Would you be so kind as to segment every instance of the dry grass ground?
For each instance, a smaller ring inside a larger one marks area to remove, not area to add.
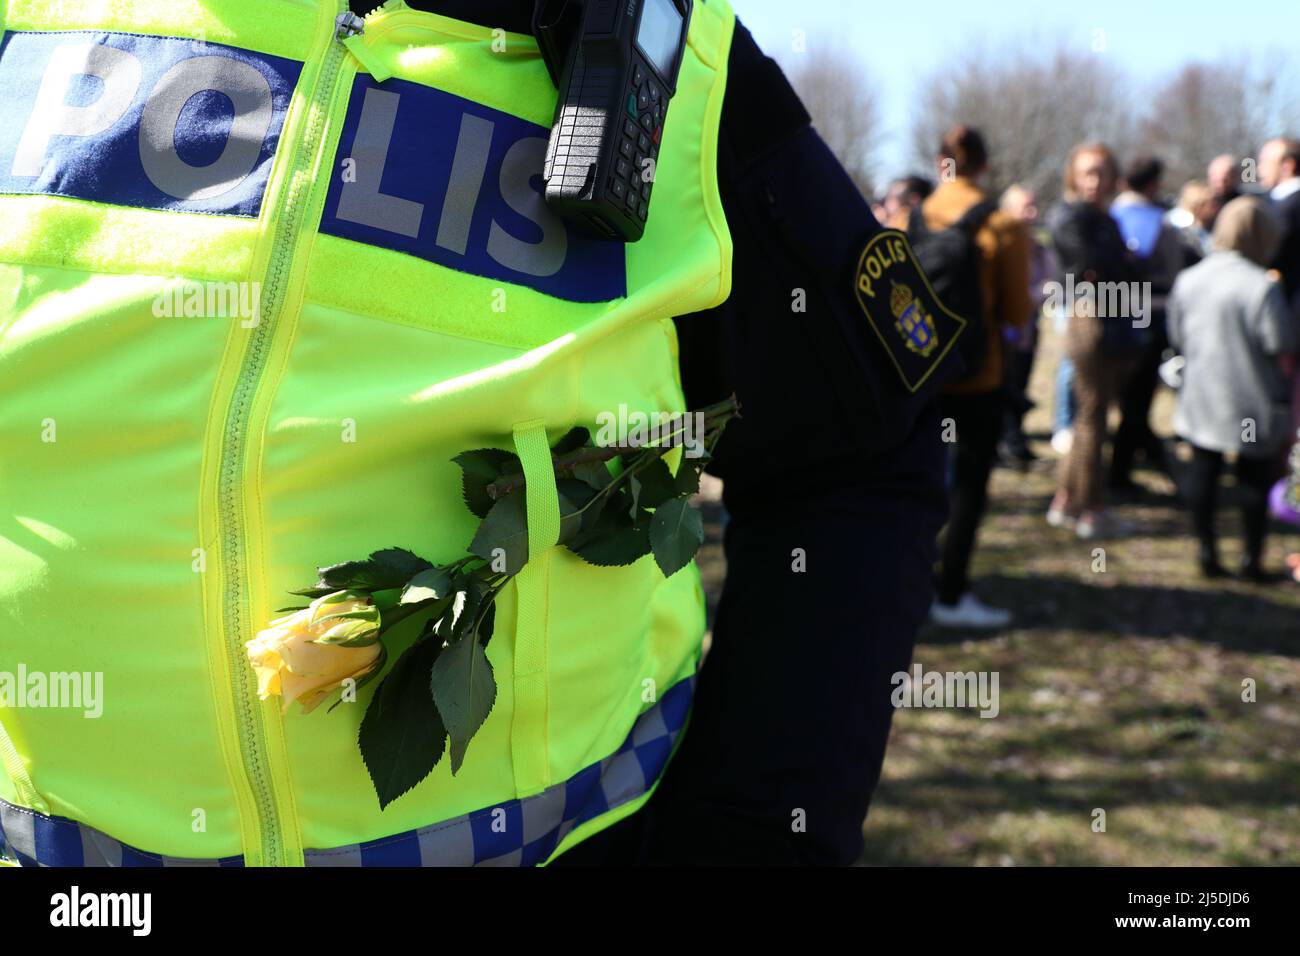
[[[993,479],[991,512],[983,530],[974,568],[981,597],[1016,612],[1012,628],[993,634],[954,633],[928,627],[921,633],[914,660],[934,671],[998,671],[1001,713],[983,720],[973,710],[911,709],[897,714],[880,787],[865,827],[865,864],[1039,865],[1298,864],[1300,856],[1300,586],[1202,581],[1185,518],[1167,478],[1150,472],[1137,475],[1149,494],[1120,510],[1142,529],[1136,536],[1098,545],[1048,527],[1042,517],[1054,486],[1055,457],[1044,440],[1033,443],[1041,461],[1024,472],[999,468]],[[1046,439],[1056,344],[1049,334],[1030,389],[1039,406],[1029,418],[1030,432]],[[713,598],[724,574],[715,520],[700,561]],[[1224,508],[1225,564],[1235,565],[1235,516]],[[1300,548],[1300,540],[1272,537],[1269,560],[1280,567],[1285,546]],[[1172,397],[1165,393],[1155,418],[1167,434]],[[1242,702],[1243,680],[1256,684],[1256,702]],[[1105,832],[1093,832],[1094,810],[1106,810]],[[1105,571],[1095,571],[1094,547],[1105,547]]]

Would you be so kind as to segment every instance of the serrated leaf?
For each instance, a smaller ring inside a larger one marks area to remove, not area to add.
[[[333,592],[338,589],[332,587],[319,585],[313,587],[289,591],[291,595],[306,597],[313,599],[325,596]]]
[[[445,597],[451,591],[452,583],[450,573],[440,568],[430,568],[420,572],[411,578],[402,592],[400,603],[409,604]]]
[[[648,525],[633,525],[624,515],[621,521],[600,521],[590,531],[585,531],[574,541],[567,546],[590,564],[603,567],[624,566],[631,564],[651,551]],[[607,514],[622,514],[622,512],[607,512]]]
[[[476,517],[485,518],[496,501],[487,493],[487,486],[503,475],[521,473],[522,466],[516,454],[503,450],[487,448],[464,452],[451,459],[462,469],[462,494],[466,505]]]
[[[590,438],[589,431],[584,427],[579,426],[573,428],[558,440],[552,448],[553,455],[563,455],[577,450],[587,444]]]
[[[453,775],[459,771],[470,741],[486,719],[495,701],[497,689],[492,669],[481,644],[472,629],[444,649],[432,665],[429,689],[449,735],[451,767]]]
[[[358,561],[350,561],[318,569],[322,587],[329,589],[325,593],[343,589],[364,591],[382,587],[382,570],[372,561],[367,559]]]
[[[560,479],[557,483],[557,494],[561,520],[559,543],[564,544],[573,539],[581,532],[585,515],[583,510],[596,494],[592,488],[580,481],[573,479]]]
[[[592,461],[576,465],[572,470],[575,479],[579,480],[597,491],[607,486],[613,479],[605,461]]]
[[[495,595],[483,613],[478,626],[477,637],[480,643],[486,648],[495,631],[495,620],[496,606]]]
[[[477,616],[485,593],[485,587],[478,579],[470,576],[462,576],[457,582],[458,591],[449,621],[450,627],[443,632],[449,642],[469,630]]]
[[[669,499],[656,510],[649,527],[651,547],[656,561],[667,578],[688,564],[697,552],[704,538],[703,520],[700,512],[690,506],[685,497]]]
[[[636,477],[640,484],[639,504],[641,508],[654,509],[664,502],[680,494],[675,487],[674,476],[663,459],[659,458],[639,472]]]
[[[557,482],[557,491],[562,494],[578,507],[584,506],[596,495],[596,490],[582,481],[571,478],[559,478]]]
[[[433,566],[429,562],[404,549],[392,548],[374,552],[367,560],[351,561],[319,569],[320,586],[335,590],[352,590],[366,592],[402,587],[415,573]]]
[[[373,552],[369,558],[387,573],[391,574],[394,581],[405,581],[420,572],[434,567],[431,563],[408,550],[394,547]],[[398,587],[401,583],[394,583],[391,587]]]
[[[431,672],[440,650],[440,641],[434,637],[420,640],[401,655],[377,690],[362,720],[358,736],[358,744],[382,810],[426,778],[445,752],[447,732],[429,691]]]
[[[695,495],[698,491],[704,465],[702,459],[688,459],[683,457],[673,481],[673,489],[675,494],[685,496]]]
[[[516,492],[497,500],[488,512],[470,545],[470,552],[492,564],[496,569],[496,557],[494,553],[498,548],[504,553],[505,573],[518,574],[528,559],[528,537],[525,498],[523,493]]]

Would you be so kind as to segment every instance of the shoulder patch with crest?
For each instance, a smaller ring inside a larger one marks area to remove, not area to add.
[[[966,320],[949,311],[939,300],[917,263],[905,233],[888,228],[873,236],[862,252],[854,276],[855,291],[859,304],[909,391],[916,392],[944,359],[967,326]]]

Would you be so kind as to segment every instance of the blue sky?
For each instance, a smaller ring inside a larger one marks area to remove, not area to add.
[[[1094,0],[1084,4],[1049,4],[1048,0],[991,0],[981,3],[938,0],[730,0],[763,49],[785,65],[793,62],[793,31],[803,29],[813,50],[819,42],[838,42],[860,53],[880,97],[884,135],[876,156],[880,176],[899,173],[910,157],[910,110],[920,79],[942,64],[945,58],[971,44],[990,46],[1027,39],[1053,44],[1061,41],[1085,51],[1092,51],[1096,32],[1102,30],[1107,54],[1138,80],[1151,81],[1189,61],[1254,56],[1289,49],[1293,59],[1300,48],[1300,3],[1226,4],[1195,0]]]

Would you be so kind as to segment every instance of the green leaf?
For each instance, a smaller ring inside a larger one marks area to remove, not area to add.
[[[367,560],[347,562],[319,569],[320,586],[335,590],[353,590],[367,592],[401,587],[415,574],[432,566],[429,562],[404,549],[392,548],[374,552]]]
[[[479,518],[486,518],[495,501],[487,492],[487,486],[503,475],[521,473],[522,466],[517,456],[507,451],[489,448],[464,452],[451,459],[462,468],[462,488],[464,501],[471,512]]]
[[[522,569],[528,558],[528,539],[526,510],[524,494],[516,492],[497,500],[488,512],[470,545],[470,551],[495,566],[495,551],[500,548],[504,553],[505,573],[516,574]]]
[[[595,490],[604,489],[613,479],[605,461],[590,461],[575,466],[572,470],[575,479],[579,480]]]
[[[288,614],[307,609],[308,606],[294,606],[277,609],[273,613],[280,614]]]
[[[402,593],[400,604],[410,604],[444,597],[451,591],[452,583],[450,574],[444,568],[430,568],[420,572],[410,579]]]
[[[648,524],[635,525],[628,519],[620,503],[620,508],[605,511],[604,515],[589,529],[585,530],[567,546],[590,564],[604,567],[629,565],[651,551]]]
[[[583,427],[579,426],[573,428],[557,441],[556,445],[551,448],[553,455],[563,455],[577,450],[587,444],[590,439],[589,431]]]
[[[432,611],[430,620],[435,620],[442,612],[442,602],[427,603],[421,602],[408,604],[398,604],[387,608],[381,609],[380,628],[379,632],[381,636],[408,618],[427,611]],[[451,599],[445,599],[449,605]]]
[[[497,689],[492,669],[481,644],[470,629],[442,651],[432,666],[429,689],[449,735],[451,767],[453,775],[460,769],[469,743],[489,714],[495,701]]]
[[[370,593],[370,597],[373,603],[382,610],[390,609],[400,603],[400,598],[403,588],[389,588],[375,591]]]
[[[561,520],[559,543],[567,543],[579,534],[583,525],[585,516],[583,509],[595,496],[596,492],[589,486],[575,479],[558,479],[557,484],[557,491]]]
[[[435,637],[426,637],[409,648],[396,662],[377,690],[361,722],[358,743],[382,810],[426,778],[445,752],[447,731],[429,690],[431,670],[439,655],[441,642]]]
[[[395,579],[409,580],[415,574],[433,567],[431,563],[406,549],[396,548],[390,548],[374,552],[369,556],[372,561]],[[396,584],[392,586],[401,586]]]
[[[662,458],[657,459],[637,473],[636,479],[640,484],[639,504],[641,508],[654,509],[664,502],[681,494],[675,489],[674,476]]]
[[[703,519],[700,513],[689,505],[685,497],[672,499],[659,506],[650,523],[650,542],[656,561],[667,578],[690,562],[697,552],[704,537]]]
[[[464,576],[458,580],[457,585],[459,590],[453,608],[453,613],[450,619],[450,629],[443,631],[448,643],[471,629],[480,609],[481,602],[486,592],[486,588],[478,579],[471,576]]]
[[[675,494],[689,496],[698,493],[704,463],[703,459],[688,459],[683,457],[676,475],[673,480],[673,489]]]
[[[298,596],[306,597],[312,599],[322,597],[334,592],[337,588],[317,585],[313,587],[290,591],[288,593]]]
[[[557,491],[562,494],[579,507],[583,506],[596,496],[597,491],[582,481],[571,478],[559,478],[557,482]]]
[[[477,631],[477,636],[480,643],[486,648],[494,632],[496,607],[495,600],[495,595],[493,595],[485,611],[482,613]]]
[[[631,502],[627,512],[629,519],[635,521],[640,505],[641,483],[638,477],[634,475],[629,479],[628,488],[631,498]]]

